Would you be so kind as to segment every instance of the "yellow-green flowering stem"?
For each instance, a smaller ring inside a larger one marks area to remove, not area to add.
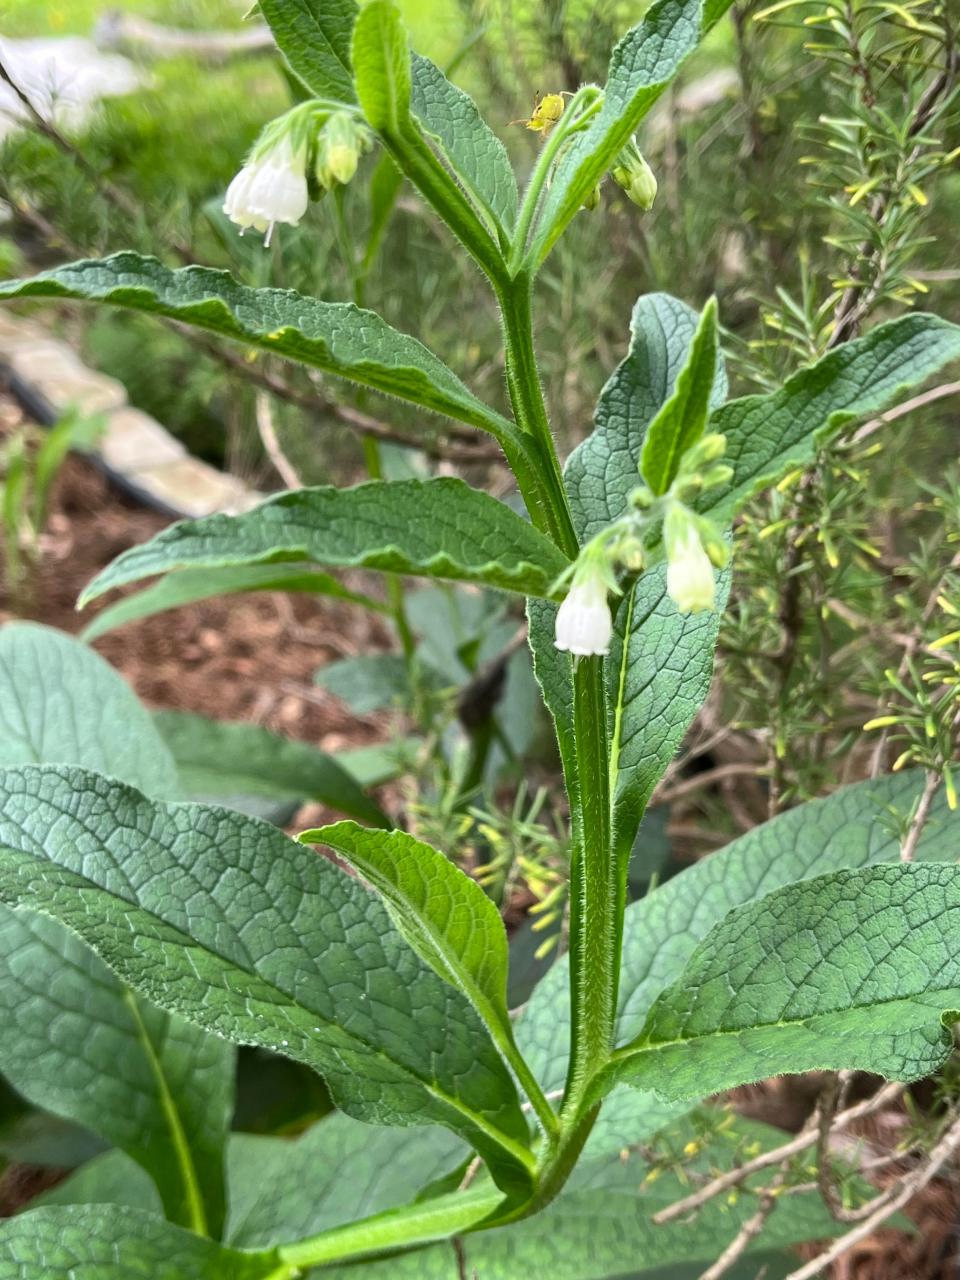
[[[570,903],[572,1043],[564,1107],[566,1137],[581,1127],[578,1109],[591,1077],[604,1066],[611,1049],[618,977],[621,897],[612,854],[606,711],[602,658],[580,659],[574,672],[574,707],[576,750],[575,776],[566,775],[573,832]],[[573,559],[580,551],[543,400],[533,345],[530,277],[523,272],[499,296],[503,317],[508,385],[518,425],[535,440],[543,466],[539,478],[543,504],[539,510],[530,509],[531,519]],[[563,1167],[562,1149],[556,1156],[557,1168]]]
[[[279,1248],[276,1253],[284,1263],[293,1268],[308,1268],[334,1262],[345,1261],[385,1251],[425,1244],[465,1232],[486,1219],[503,1199],[502,1192],[489,1185],[437,1197],[370,1217]]]

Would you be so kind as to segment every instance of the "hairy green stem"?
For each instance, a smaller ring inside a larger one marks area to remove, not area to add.
[[[573,559],[580,548],[573,525],[559,462],[551,433],[538,372],[533,342],[531,278],[525,272],[505,286],[497,287],[504,333],[507,384],[516,421],[529,442],[536,474],[536,490],[528,493],[521,476],[517,476],[532,522],[549,535],[564,552]]]
[[[609,790],[607,713],[602,658],[580,658],[574,674],[574,728],[577,773],[575,795],[570,796],[573,844],[570,896],[571,1049],[562,1114],[575,1118],[592,1076],[605,1064],[612,1048],[619,968],[619,941],[620,935],[618,879],[612,849]]]
[[[619,892],[612,850],[609,790],[609,761],[606,703],[602,659],[581,659],[574,673],[574,707],[576,754],[575,777],[566,776],[574,835],[570,901],[572,1040],[564,1107],[566,1142],[579,1126],[578,1111],[591,1077],[606,1063],[612,1044],[619,966]],[[508,384],[517,422],[536,441],[543,466],[540,478],[543,501],[540,510],[530,510],[531,517],[573,559],[579,547],[544,403],[534,354],[530,277],[522,272],[500,296],[504,327]],[[552,1159],[558,1169],[563,1166],[563,1143]]]
[[[337,1261],[344,1261],[383,1251],[421,1245],[448,1238],[476,1226],[493,1212],[503,1197],[496,1187],[486,1185],[440,1196],[360,1220],[278,1248],[277,1255],[290,1267],[307,1268]]]
[[[506,279],[506,265],[499,245],[476,210],[426,142],[414,123],[410,122],[397,133],[380,133],[381,140],[398,166],[452,231],[461,241],[494,285]]]

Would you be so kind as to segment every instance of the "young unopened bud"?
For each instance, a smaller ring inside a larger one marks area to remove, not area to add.
[[[317,139],[315,170],[318,183],[328,191],[337,183],[344,185],[350,182],[356,173],[360,156],[371,146],[369,131],[346,112],[339,111],[333,113],[325,123]]]
[[[601,187],[599,183],[592,188],[590,192],[584,199],[581,207],[586,210],[592,212],[599,206],[601,198]]]
[[[640,152],[634,139],[621,150],[611,171],[611,175],[616,183],[624,190],[630,200],[643,210],[648,211],[652,208],[658,191],[658,184],[652,170]]]
[[[629,494],[628,501],[631,506],[638,510],[649,510],[653,505],[655,501],[655,496],[649,488],[644,485],[640,485]]]
[[[724,455],[726,448],[726,437],[721,433],[713,432],[702,436],[690,452],[693,456],[693,460],[698,467],[718,460]]]
[[[707,489],[715,488],[728,483],[734,476],[734,468],[727,464],[719,463],[708,468],[702,475],[703,487]]]
[[[730,546],[721,536],[719,532],[711,522],[701,517],[697,522],[702,546],[706,554],[714,566],[719,569],[725,568],[730,558]]]
[[[614,552],[617,560],[628,571],[636,573],[643,570],[646,560],[644,547],[639,538],[627,534],[615,545]]]
[[[679,503],[672,503],[664,522],[664,536],[667,558],[667,592],[681,613],[696,612],[715,608],[716,594],[713,565],[702,544],[696,517]]]
[[[698,496],[704,487],[704,478],[698,473],[691,474],[681,474],[675,479],[671,488],[671,492],[680,502],[689,503]]]

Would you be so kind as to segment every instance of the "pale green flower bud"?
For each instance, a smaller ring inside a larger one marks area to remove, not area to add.
[[[630,505],[639,510],[649,510],[653,505],[655,501],[655,496],[647,486],[641,485],[631,492],[628,499]]]
[[[325,123],[317,138],[315,173],[320,186],[329,191],[335,184],[347,185],[355,175],[360,157],[370,146],[370,133],[348,113],[339,111],[333,113]]]
[[[658,184],[652,170],[640,152],[634,139],[621,150],[611,171],[611,175],[616,183],[625,191],[629,199],[644,211],[649,211],[653,206],[658,190]]]
[[[667,557],[667,592],[682,614],[714,609],[716,601],[716,591],[713,565],[702,543],[696,517],[679,503],[672,503],[664,522],[664,539]]]

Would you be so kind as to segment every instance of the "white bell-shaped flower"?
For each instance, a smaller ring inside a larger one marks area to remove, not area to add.
[[[231,183],[227,191],[223,208],[228,217],[244,230],[251,227],[266,234],[265,243],[269,245],[275,223],[296,225],[306,213],[309,198],[305,169],[306,161],[305,148],[295,149],[288,136],[283,136],[269,149],[253,154]]]
[[[555,646],[578,656],[604,655],[608,653],[613,627],[608,601],[608,585],[603,575],[594,571],[575,579],[568,594],[558,609],[555,627]]]
[[[664,530],[667,559],[667,592],[682,614],[714,609],[716,602],[716,590],[714,568],[703,544],[693,516],[684,508],[675,505],[665,519]]]

